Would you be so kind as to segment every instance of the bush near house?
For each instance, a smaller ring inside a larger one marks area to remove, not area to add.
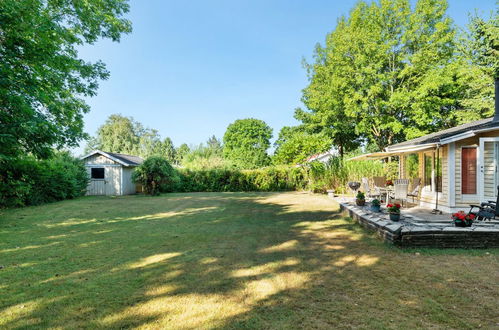
[[[172,187],[177,180],[177,176],[176,172],[169,162],[165,158],[158,156],[153,156],[148,158],[139,166],[135,170],[132,177],[133,181],[142,185],[146,194],[155,195],[159,195],[160,191],[168,191],[168,187]]]
[[[178,172],[179,180],[176,186],[166,191],[191,192],[200,192],[207,191],[214,192],[235,191],[239,192],[244,191],[278,191],[301,190],[305,189],[307,185],[307,173],[306,169],[293,167],[269,167],[260,169],[250,170],[226,169],[188,170],[180,169]]]
[[[382,163],[373,161],[357,162],[349,162],[343,161],[339,158],[334,158],[327,164],[314,162],[301,167],[287,166],[278,166],[249,170],[242,170],[234,168],[190,169],[176,169],[174,174],[166,174],[170,177],[159,185],[160,192],[219,192],[232,191],[236,192],[253,191],[279,191],[310,190],[314,192],[325,192],[329,189],[334,189],[340,193],[345,192],[347,182],[354,180],[359,181],[363,177],[371,177],[383,174],[384,168]]]
[[[0,208],[13,207],[19,207],[31,205],[35,205],[67,199],[70,199],[84,195],[88,182],[88,175],[82,162],[66,153],[59,153],[49,160],[39,160],[29,157],[8,161],[0,163]]]

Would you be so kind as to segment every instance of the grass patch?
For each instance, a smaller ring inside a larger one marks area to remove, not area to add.
[[[346,328],[491,328],[499,325],[497,309],[499,268],[498,250],[401,250],[387,246],[338,213],[338,206],[326,196],[292,193],[207,193],[169,194],[158,197],[130,196],[114,198],[90,197],[21,209],[1,211],[0,219],[0,328],[48,327],[59,328],[297,328],[341,327]]]

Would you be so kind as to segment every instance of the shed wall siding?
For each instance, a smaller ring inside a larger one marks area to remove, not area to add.
[[[87,187],[87,191],[86,195],[120,195],[121,166],[111,166],[101,165],[104,169],[104,180],[100,180],[90,179],[89,184]],[[87,171],[90,177],[91,167],[87,165]],[[96,165],[94,164],[86,164],[89,165]]]
[[[106,167],[106,194],[109,195],[120,195],[121,177],[121,167]]]
[[[133,174],[135,168],[129,168],[123,167],[123,194],[125,195],[132,194],[136,193],[136,186],[134,182],[133,184],[132,177],[132,172]]]
[[[110,159],[99,154],[95,154],[85,159],[85,164],[92,165],[108,164],[112,165],[119,164],[111,159]]]

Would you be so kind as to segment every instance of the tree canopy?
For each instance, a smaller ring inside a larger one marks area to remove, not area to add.
[[[334,31],[327,35],[325,45],[317,45],[314,63],[306,65],[311,83],[303,90],[303,101],[307,109],[298,109],[295,115],[309,131],[327,134],[340,149],[353,150],[361,141],[374,143],[379,150],[391,144],[423,135],[433,131],[460,123],[461,100],[464,91],[469,89],[469,83],[459,79],[459,58],[456,43],[456,29],[446,13],[448,3],[444,0],[418,0],[412,8],[409,0],[386,0],[379,2],[359,2],[346,17],[340,18]]]
[[[228,126],[223,138],[223,154],[225,158],[232,162],[237,166],[241,168],[246,168],[250,169],[269,165],[270,158],[267,152],[270,146],[270,140],[272,137],[272,128],[267,125],[264,121],[256,119],[250,118],[237,120]]]
[[[126,117],[119,114],[112,114],[106,121],[97,131],[97,136],[90,139],[85,150],[87,152],[97,149],[105,151],[112,152],[136,155],[146,158],[152,156],[162,156],[171,163],[175,162],[176,156],[176,151],[171,139],[167,137],[162,141],[158,131],[154,129],[146,128],[139,122],[130,117]]]
[[[499,5],[497,11],[487,20],[475,15],[470,17],[470,22],[467,30],[464,34],[460,36],[458,44],[459,57],[458,64],[458,77],[461,88],[461,95],[459,95],[459,101],[462,107],[456,114],[460,123],[487,117],[492,116],[494,112],[494,79],[499,79]]]
[[[122,34],[131,32],[131,23],[123,17],[129,10],[128,0],[75,1],[67,0],[1,0],[0,5],[0,146],[0,160],[10,159],[26,153],[42,158],[48,157],[53,147],[76,146],[79,140],[85,137],[83,130],[83,114],[89,111],[89,107],[82,98],[96,95],[99,80],[108,78],[109,74],[102,62],[89,63],[78,57],[77,47],[87,44],[92,44],[101,38],[107,38],[118,42]]]
[[[218,139],[213,135],[208,139],[206,143],[202,143],[187,150],[182,158],[182,166],[191,169],[222,168],[230,167],[231,163],[225,159],[224,160],[222,145],[219,139]]]
[[[293,127],[285,126],[281,130],[275,144],[276,149],[273,156],[272,160],[274,164],[301,164],[305,159],[314,154],[324,152],[332,148],[332,140],[324,134],[310,134],[304,131],[302,127],[298,126]]]

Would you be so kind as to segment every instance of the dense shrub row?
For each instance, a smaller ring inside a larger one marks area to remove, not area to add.
[[[36,205],[44,203],[73,198],[84,195],[88,180],[88,175],[82,162],[72,157],[66,153],[61,153],[49,160],[36,160],[32,158],[19,159],[7,162],[0,163],[0,208],[11,207],[18,207],[30,205]]]
[[[250,170],[224,169],[190,170],[179,170],[176,184],[172,187],[167,187],[168,191],[189,192],[214,191],[218,192],[231,191],[274,191],[297,190],[305,189],[307,185],[307,173],[303,168],[287,167],[271,167],[262,169]]]
[[[333,189],[339,193],[345,192],[348,181],[359,181],[363,177],[381,176],[386,170],[381,162],[352,162],[344,161],[338,158],[334,158],[327,164],[317,162],[301,167],[281,166],[250,170],[242,170],[231,168],[203,169],[176,169],[174,172],[165,159],[152,157],[145,161],[143,165],[137,169],[135,177],[145,188],[146,192],[154,190],[154,186],[159,186],[162,192],[205,192],[244,191],[272,191],[303,190],[307,189],[316,192],[324,192],[329,189]]]

